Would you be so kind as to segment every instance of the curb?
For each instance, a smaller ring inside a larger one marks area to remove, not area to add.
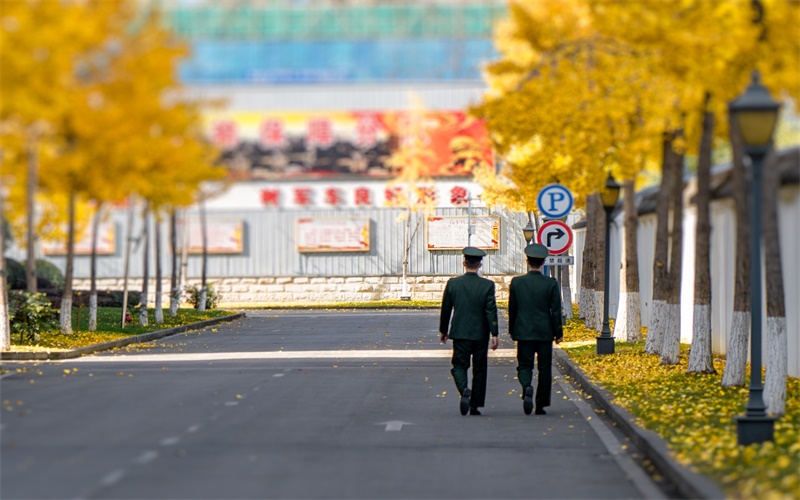
[[[191,330],[195,330],[225,322],[231,321],[245,317],[245,312],[210,319],[162,330],[146,333],[66,351],[44,352],[0,352],[0,360],[58,360],[75,358],[101,351],[117,348],[136,343],[148,342]]]
[[[563,373],[573,378],[578,384],[606,413],[618,427],[655,466],[659,471],[678,491],[683,498],[702,499],[723,499],[727,497],[718,485],[708,478],[685,467],[672,458],[667,442],[656,433],[639,427],[636,423],[637,418],[627,410],[612,402],[613,396],[603,388],[590,382],[588,378],[563,349],[555,348],[554,353],[555,360]]]

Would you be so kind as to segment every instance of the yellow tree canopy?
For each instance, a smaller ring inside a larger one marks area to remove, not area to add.
[[[585,196],[601,189],[609,172],[620,178],[634,178],[648,159],[659,155],[664,120],[674,119],[666,96],[675,91],[667,80],[649,78],[658,69],[651,54],[609,37],[602,36],[595,28],[588,0],[571,0],[562,2],[511,2],[509,19],[498,27],[496,40],[503,58],[486,69],[486,78],[490,87],[483,102],[471,110],[486,121],[495,147],[506,163],[502,179],[487,174],[477,177],[486,189],[485,199],[490,202],[507,204],[517,209],[534,210],[538,191],[548,183],[558,182],[569,187],[575,196],[577,205],[583,205]],[[657,115],[663,120],[645,119]]]

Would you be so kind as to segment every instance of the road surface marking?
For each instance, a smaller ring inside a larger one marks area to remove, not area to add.
[[[151,462],[157,458],[158,458],[159,454],[156,450],[147,450],[140,455],[136,462],[141,465],[147,464],[147,463]]]
[[[111,473],[105,476],[100,482],[105,486],[111,486],[115,484],[125,476],[125,470],[116,470]]]
[[[178,443],[180,439],[178,438],[180,437],[169,437],[161,440],[160,444],[163,446],[171,446]]]
[[[381,422],[374,425],[378,425],[385,426],[385,431],[389,432],[398,431],[402,430],[403,426],[408,425],[415,425],[412,423],[401,421],[388,421],[386,422]]]
[[[239,403],[235,401],[229,401],[224,403],[226,407],[227,406],[237,406]]]
[[[196,424],[191,426],[187,429],[187,432],[192,433],[197,432],[200,428],[201,426]]]
[[[278,374],[273,374],[273,377],[282,377],[286,374],[282,373],[276,373]]]
[[[418,359],[435,359],[450,358],[452,354],[452,349],[448,346],[435,350],[357,350],[343,351],[339,350],[325,351],[268,351],[246,352],[212,353],[174,353],[152,354],[136,354],[112,356],[85,356],[71,361],[77,363],[149,362],[190,361],[258,360],[269,359]],[[499,349],[489,352],[489,358],[516,358],[516,349]]]

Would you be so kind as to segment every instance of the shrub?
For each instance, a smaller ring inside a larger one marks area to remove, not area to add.
[[[42,332],[58,328],[58,322],[50,302],[43,293],[31,293],[19,291],[12,291],[9,295],[9,315],[11,332],[20,334],[20,342],[38,342]]]
[[[206,309],[213,309],[218,305],[220,296],[215,293],[212,285],[207,285],[206,294]],[[202,287],[196,286],[194,287],[187,287],[188,301],[197,309],[199,305],[201,288]]]
[[[42,259],[35,259],[36,267],[37,283],[40,288],[57,288],[62,289],[65,283],[65,279],[63,274],[57,266],[49,261]]]
[[[5,260],[8,281],[7,282],[10,290],[22,290],[26,289],[26,271],[24,266],[19,262],[13,259],[7,258]]]

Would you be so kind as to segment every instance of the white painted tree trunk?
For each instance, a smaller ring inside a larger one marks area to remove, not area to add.
[[[693,338],[688,363],[687,373],[714,373],[712,354],[710,347],[711,345],[711,306],[707,304],[695,304],[694,308],[693,325]]]
[[[156,324],[160,324],[164,322],[164,318],[162,304],[162,295],[161,291],[157,287],[157,291],[155,295],[155,303],[154,320]]]
[[[180,295],[180,290],[176,288],[172,292],[170,296],[170,311],[169,313],[170,317],[176,317],[179,305]]]
[[[4,239],[5,235],[5,221],[2,209],[4,205],[3,188],[0,184],[0,350],[7,350],[11,348],[10,325],[8,303],[8,290],[6,274],[7,274],[4,253],[5,243]]]
[[[89,299],[90,306],[90,310],[88,328],[89,331],[96,331],[97,327],[98,296],[96,291],[91,293]]]
[[[604,306],[604,291],[593,291],[593,296],[592,303],[593,301],[592,310],[594,315],[594,319],[593,323],[592,328],[599,332],[601,331],[603,326]]]
[[[667,316],[666,312],[667,304],[665,300],[653,300],[650,323],[645,344],[645,352],[652,354],[660,354],[663,346],[663,338],[666,330]]]
[[[640,300],[638,292],[622,292],[620,296],[620,300],[614,326],[613,336],[618,340],[623,341],[638,341],[641,337],[641,327]]]
[[[589,296],[588,291],[585,287],[581,287],[579,294],[579,317],[585,320],[587,318],[591,316],[588,314],[589,302],[588,298]]]
[[[785,317],[767,317],[767,359],[764,390],[764,399],[769,413],[780,416],[785,414],[786,396],[786,388],[788,372],[788,350],[787,325]]]
[[[750,323],[750,312],[734,311],[732,321],[730,332],[727,342],[726,351],[726,363],[721,382],[723,387],[743,386],[745,382]]]
[[[59,318],[60,320],[60,332],[63,334],[69,335],[73,333],[71,321],[72,303],[72,298],[65,296],[62,298]]]
[[[668,365],[674,365],[679,363],[680,359],[680,340],[681,322],[680,305],[667,303],[665,308],[666,316],[666,327],[664,331],[663,340],[661,351],[661,364]]]
[[[205,311],[206,309],[207,290],[205,286],[202,286],[201,289],[197,310],[200,311]]]

